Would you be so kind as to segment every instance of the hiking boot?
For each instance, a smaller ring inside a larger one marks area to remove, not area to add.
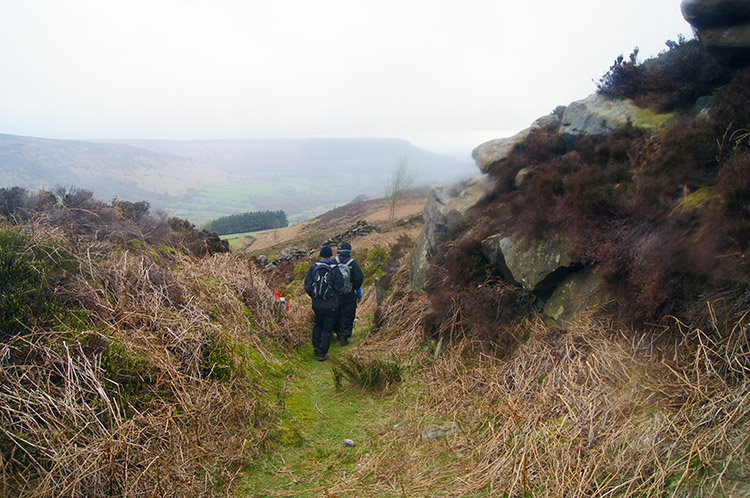
[[[349,341],[348,337],[342,336],[339,339],[340,344],[341,346],[345,346],[347,345]]]
[[[317,360],[320,361],[325,361],[328,357],[327,353],[322,355],[318,355]]]

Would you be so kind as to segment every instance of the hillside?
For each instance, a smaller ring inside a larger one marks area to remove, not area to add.
[[[424,151],[402,140],[386,139],[217,140],[176,141],[144,140],[121,140],[114,143],[56,140],[0,135],[0,183],[6,187],[16,186],[31,189],[73,186],[90,190],[99,198],[118,198],[135,202],[145,199],[154,208],[191,221],[197,225],[222,216],[256,210],[284,210],[291,221],[303,221],[364,194],[373,198],[380,197],[397,161],[405,158],[417,185],[429,185],[475,174],[475,168],[468,160],[463,162]]]
[[[348,238],[365,277],[351,344],[333,343],[328,360],[318,361],[310,343],[313,314],[301,283],[321,244],[364,219],[374,222],[385,217],[381,199],[340,206],[301,224],[257,237],[253,244],[230,254],[216,236],[150,210],[145,203],[96,200],[89,191],[0,191],[0,496],[404,497],[745,497],[750,495],[750,117],[750,67],[717,67],[698,40],[680,40],[653,61],[617,58],[593,95],[557,109],[515,136],[480,144],[473,154],[482,176],[410,194],[400,206],[403,214],[424,213],[401,224]],[[301,249],[273,266],[264,261],[290,245]],[[289,310],[275,307],[274,290],[291,303]]]
[[[186,158],[165,153],[158,153],[125,145],[111,145],[77,141],[44,139],[0,134],[0,182],[3,187],[17,186],[30,189],[52,188],[58,185],[71,186],[92,190],[101,198],[116,197],[133,201],[147,200],[156,206],[165,206],[171,196],[183,194],[190,189],[226,177],[218,170],[206,167],[198,168],[195,162]]]
[[[251,236],[228,236],[223,238],[229,242],[235,250],[241,251],[253,256],[264,254],[272,258],[281,250],[287,247],[301,247],[310,248],[310,234],[333,234],[340,233],[356,222],[362,220],[377,226],[387,226],[389,221],[389,209],[384,199],[375,199],[354,203],[350,203],[332,210],[309,220],[287,227]],[[428,196],[426,190],[407,194],[397,204],[395,214],[396,220],[403,220],[413,216],[421,214]]]

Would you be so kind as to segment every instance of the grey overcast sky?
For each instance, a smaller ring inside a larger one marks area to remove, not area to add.
[[[188,139],[319,137],[400,137],[428,150],[468,158],[473,147],[487,140],[512,135],[556,107],[588,96],[619,53],[627,56],[639,45],[642,60],[658,53],[681,34],[691,39],[693,31],[681,16],[679,0],[199,0],[13,0],[4,3],[0,20],[0,133],[63,139],[149,138]]]

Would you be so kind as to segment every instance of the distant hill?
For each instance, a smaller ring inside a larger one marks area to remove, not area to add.
[[[190,198],[173,203],[175,213],[192,219],[201,219],[200,213],[207,213],[212,218],[250,209],[265,210],[284,210],[292,221],[301,221],[346,203],[357,195],[363,194],[376,198],[381,196],[395,164],[400,158],[405,157],[410,170],[415,176],[415,185],[430,185],[476,174],[476,167],[468,158],[465,162],[424,151],[404,140],[395,139],[341,138],[320,138],[315,139],[198,140],[190,141],[152,140],[121,140],[113,142],[187,158],[199,164],[212,165],[227,175],[226,179],[196,190]]]
[[[166,207],[171,197],[184,194],[190,190],[226,176],[221,171],[212,168],[200,167],[191,159],[165,153],[159,153],[127,145],[107,144],[66,140],[57,140],[0,134],[0,187],[19,186],[30,189],[49,188],[59,185],[71,185],[92,190],[100,198],[117,197],[128,200],[147,200],[156,206]]]
[[[127,200],[148,200],[154,209],[161,209],[199,225],[221,216],[253,210],[284,210],[292,221],[300,221],[345,203],[360,194],[379,198],[396,162],[404,156],[415,178],[415,185],[430,185],[476,174],[476,168],[468,158],[465,162],[424,151],[401,139],[344,139],[194,140],[190,141],[152,140],[72,141],[0,135],[0,186],[20,186],[33,189],[58,185],[73,185],[91,190],[100,198],[117,197]]]

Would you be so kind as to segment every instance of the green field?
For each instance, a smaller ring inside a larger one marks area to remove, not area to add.
[[[214,219],[238,213],[263,210],[284,210],[290,220],[301,221],[351,201],[354,196],[343,190],[331,187],[324,182],[296,181],[292,178],[278,181],[249,183],[233,182],[221,182],[208,185],[194,192],[176,199],[166,208],[171,215],[187,219],[197,226],[201,226]]]

